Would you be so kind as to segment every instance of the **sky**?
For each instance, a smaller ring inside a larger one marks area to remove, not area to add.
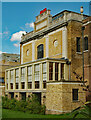
[[[80,7],[83,6],[84,10],[84,14],[90,15],[89,14],[89,2],[2,2],[2,10],[0,16],[2,15],[2,19],[0,21],[0,26],[2,26],[2,29],[0,29],[0,42],[1,46],[0,49],[0,53],[4,52],[11,53],[15,53],[19,54],[20,52],[20,42],[22,33],[24,33],[32,31],[34,26],[33,27],[33,22],[35,22],[35,19],[38,14],[39,16],[40,11],[46,8],[51,10],[51,15],[55,15],[60,12],[64,10],[69,10],[80,13]],[[0,6],[1,8],[1,3]],[[2,44],[1,42],[2,40]]]

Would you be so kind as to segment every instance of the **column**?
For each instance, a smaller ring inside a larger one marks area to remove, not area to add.
[[[35,59],[35,41],[33,41],[32,44],[32,61],[36,60]]]
[[[49,81],[49,62],[47,62],[46,66],[47,64],[47,81]]]
[[[6,77],[7,71],[5,71],[5,92],[7,89],[7,82]]]
[[[43,81],[42,68],[42,62],[40,65],[40,89],[43,89]]]
[[[67,28],[65,26],[62,32],[62,57],[63,57],[67,58]]]
[[[35,89],[35,84],[34,73],[34,63],[32,66],[32,89]]]
[[[62,80],[61,79],[61,63],[59,63],[58,72],[59,73],[58,76],[58,81]]]
[[[47,35],[46,40],[46,58],[50,57],[49,56],[49,39]]]
[[[8,90],[10,90],[10,69],[8,72]]]
[[[28,87],[28,82],[27,71],[27,65],[25,68],[25,88],[27,91]]]
[[[64,79],[67,80],[68,80],[68,65],[66,64],[64,64]]]
[[[53,81],[55,81],[55,63],[53,63]]]
[[[21,89],[21,68],[19,68],[19,89]]]
[[[15,90],[16,89],[15,86],[16,81],[15,80],[15,68],[13,71],[13,89]]]

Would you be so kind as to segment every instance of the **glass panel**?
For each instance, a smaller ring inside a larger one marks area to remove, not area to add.
[[[10,83],[13,83],[13,78],[14,80],[13,75],[13,70],[11,70],[10,73]]]
[[[25,89],[25,82],[21,82],[21,89]]]
[[[28,82],[32,81],[32,66],[28,66]]]
[[[51,61],[49,64],[49,80],[53,80],[53,63]]]
[[[32,89],[32,82],[28,82],[28,89]]]
[[[85,37],[84,40],[84,50],[88,50],[88,37]]]
[[[39,81],[35,81],[35,89],[38,89],[39,87]]]
[[[62,63],[61,66],[61,79],[64,79],[64,63]]]
[[[6,81],[8,84],[8,70],[6,73]]]
[[[58,67],[59,63],[55,63],[55,80],[58,80]]]
[[[39,81],[40,79],[39,70],[40,72],[40,65],[38,64],[39,65],[35,65],[35,81]]]
[[[21,82],[25,82],[25,68],[21,68]]]
[[[42,58],[43,58],[43,52],[44,52],[43,48],[43,44],[42,44],[38,46],[37,49],[37,59]]]
[[[73,100],[78,100],[78,89],[73,89]]]
[[[46,81],[47,79],[47,64],[45,63],[43,63],[43,81]]]
[[[77,37],[76,40],[77,48],[77,52],[80,52],[80,37]]]
[[[17,84],[19,81],[19,69],[16,69],[15,72],[15,78]]]

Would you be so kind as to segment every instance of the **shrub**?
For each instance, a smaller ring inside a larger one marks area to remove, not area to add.
[[[28,101],[21,100],[19,101],[15,99],[8,99],[8,97],[3,97],[2,100],[2,107],[5,109],[17,110],[18,111],[28,112],[32,114],[45,114],[45,106],[44,105],[40,105],[39,101],[37,96],[33,95],[32,94],[31,99],[26,100]]]

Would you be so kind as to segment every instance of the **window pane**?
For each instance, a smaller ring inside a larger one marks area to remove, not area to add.
[[[80,37],[77,37],[76,40],[77,52],[80,52]]]
[[[39,81],[35,81],[35,89],[38,89],[39,87]]]
[[[49,64],[49,80],[53,80],[53,63],[51,61]]]
[[[45,63],[43,63],[43,81],[46,81],[47,79],[47,64]]]
[[[25,68],[21,68],[21,82],[25,82]]]
[[[88,37],[85,37],[84,40],[84,50],[88,50]]]
[[[42,44],[38,46],[37,49],[37,59],[43,58],[43,52],[44,52],[43,48],[43,44]]]
[[[73,100],[78,100],[78,89],[73,89]]]
[[[35,81],[39,81],[40,79],[39,70],[40,72],[40,65],[38,64],[36,65],[35,66]]]
[[[56,63],[55,64],[55,80],[58,80],[58,65],[60,64]]]
[[[10,83],[13,83],[13,70],[11,70],[10,73]]]
[[[64,63],[62,63],[61,66],[61,79],[64,79]]]
[[[32,82],[28,82],[28,89],[32,89]]]

